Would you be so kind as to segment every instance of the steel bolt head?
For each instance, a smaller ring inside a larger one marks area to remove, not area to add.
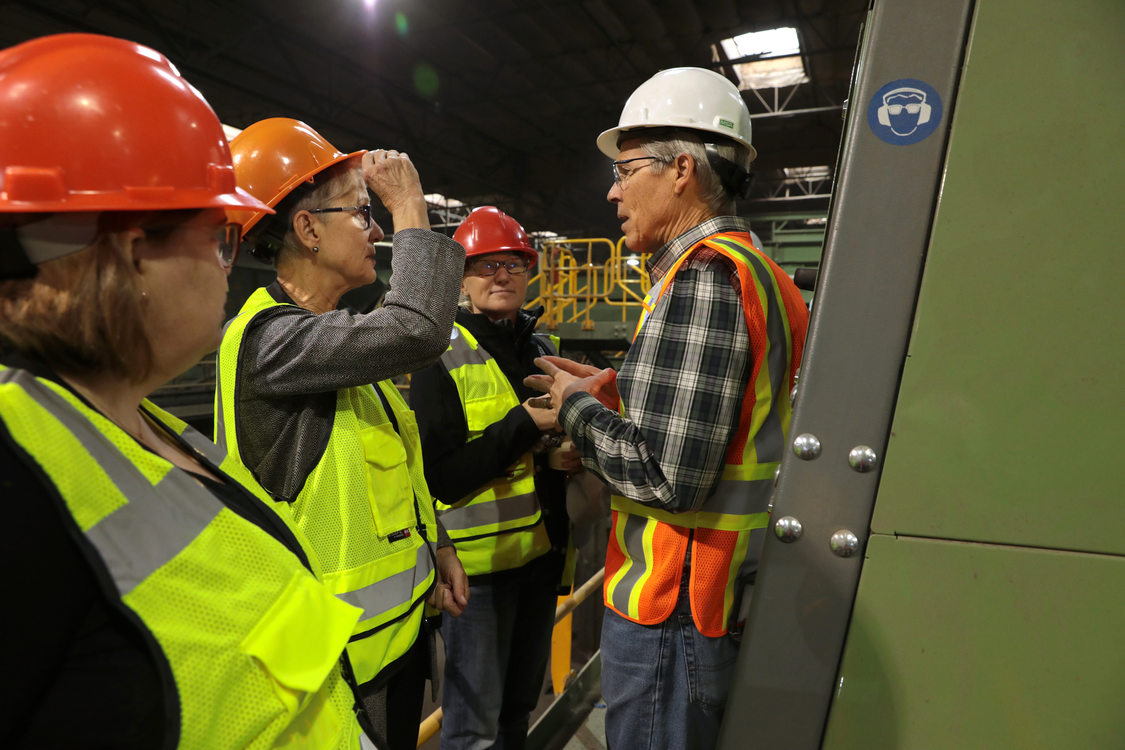
[[[829,540],[830,548],[837,556],[846,558],[852,556],[859,548],[859,539],[853,532],[847,529],[841,529],[833,533]]]
[[[849,452],[848,458],[849,464],[853,470],[859,473],[865,473],[874,469],[878,459],[876,452],[868,446],[864,445],[858,445]]]
[[[794,542],[800,538],[803,532],[803,527],[800,521],[794,517],[790,516],[785,516],[778,519],[774,528],[774,532],[778,539],[783,542],[788,543]]]
[[[792,444],[794,453],[800,458],[806,460],[811,460],[817,458],[821,452],[821,443],[817,437],[809,433],[805,433],[798,436],[794,439]]]

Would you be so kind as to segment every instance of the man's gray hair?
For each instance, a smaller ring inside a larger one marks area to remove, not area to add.
[[[734,215],[736,198],[725,189],[719,176],[711,165],[704,146],[705,141],[696,131],[677,129],[666,132],[658,132],[646,137],[640,149],[647,155],[655,157],[659,160],[653,163],[652,170],[656,173],[662,172],[666,166],[672,164],[678,155],[685,153],[693,157],[699,182],[701,196],[713,215]],[[748,150],[744,146],[726,138],[707,139],[712,143],[721,157],[735,164],[748,172],[752,161]]]

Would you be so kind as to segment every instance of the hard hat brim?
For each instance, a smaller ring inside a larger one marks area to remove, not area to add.
[[[717,137],[711,140],[730,140],[738,143],[749,150],[751,161],[757,159],[757,152],[753,145],[731,133],[724,131],[702,127],[697,124],[686,125],[682,123],[670,122],[654,122],[641,125],[619,126],[605,130],[598,137],[596,143],[600,151],[611,159],[617,159],[620,153],[618,143],[624,134],[635,131],[637,136],[642,135],[642,131],[663,128],[673,128],[679,130],[688,130],[697,132],[707,141],[706,133],[711,133]]]
[[[284,183],[265,204],[267,210],[263,211],[259,209],[243,223],[243,236],[267,214],[272,214],[276,212],[270,207],[275,207],[300,185],[313,180],[316,176],[330,167],[350,159],[361,158],[368,152],[364,149],[347,154],[343,154],[324,163],[319,165],[313,170],[295,175]]]

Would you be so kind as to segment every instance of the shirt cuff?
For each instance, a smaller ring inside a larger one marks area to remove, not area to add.
[[[583,392],[578,392],[570,395],[564,402],[560,408],[559,415],[559,421],[565,432],[573,439],[576,433],[580,433],[583,425],[590,421],[591,416],[597,411],[607,408],[593,396]]]

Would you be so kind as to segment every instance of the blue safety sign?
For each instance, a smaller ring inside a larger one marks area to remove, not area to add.
[[[867,113],[868,124],[875,135],[885,142],[894,145],[909,145],[922,141],[936,130],[941,121],[943,110],[941,98],[933,87],[922,81],[914,79],[899,79],[886,84],[877,91],[868,104]]]

